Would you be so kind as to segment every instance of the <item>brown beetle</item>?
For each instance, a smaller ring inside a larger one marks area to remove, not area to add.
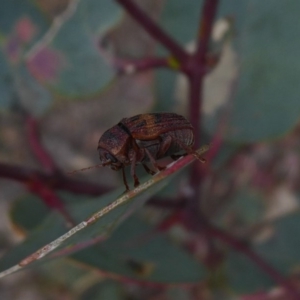
[[[178,153],[183,150],[187,153],[195,153],[192,149],[194,142],[193,126],[183,116],[173,113],[149,113],[122,119],[119,123],[103,133],[98,144],[99,158],[103,166],[109,165],[114,170],[122,169],[123,179],[126,189],[129,190],[124,170],[125,166],[131,166],[131,174],[134,180],[134,187],[139,186],[139,181],[135,169],[137,164],[141,163],[147,172],[152,175],[156,173],[147,167],[146,163],[150,161],[157,170],[164,169],[158,165],[156,160],[165,157],[170,156],[174,159],[178,158]]]

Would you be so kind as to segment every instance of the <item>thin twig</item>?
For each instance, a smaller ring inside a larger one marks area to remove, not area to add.
[[[37,178],[36,179],[27,184],[28,190],[37,195],[43,202],[43,203],[51,209],[54,209],[58,211],[65,219],[67,223],[67,227],[69,228],[75,226],[75,222],[73,218],[67,210],[63,202],[54,191]]]
[[[95,184],[85,181],[72,179],[62,174],[56,175],[30,168],[13,165],[10,164],[0,163],[0,177],[17,181],[27,184],[31,182],[34,178],[38,178],[45,185],[53,189],[64,190],[77,194],[84,194],[90,196],[99,196],[104,194],[112,190],[106,186]],[[164,209],[180,209],[184,207],[184,201],[177,202],[156,196],[147,202],[147,206],[148,205]]]
[[[166,33],[141,9],[131,0],[116,0],[119,4],[125,8],[128,13],[133,18],[143,27],[150,36],[157,41],[162,45],[175,57],[181,62],[183,62],[187,60],[189,56],[187,52],[174,40]]]
[[[150,58],[145,58],[137,60],[119,59],[114,59],[113,63],[116,69],[122,74],[126,74],[128,75],[149,70],[149,69],[160,68],[171,68],[171,65],[168,58],[152,57],[148,57]]]
[[[34,169],[33,168],[23,167],[5,163],[0,163],[0,177],[17,181],[27,184],[31,181],[37,178],[45,184],[50,187],[54,189],[60,189],[69,191],[78,194],[85,194],[93,196],[99,196],[112,190],[105,186],[98,185],[81,180],[76,180],[68,177],[62,174],[51,174]]]
[[[129,75],[149,70],[149,69],[160,68],[179,69],[179,64],[174,58],[170,57],[147,57],[139,59],[126,59],[116,57],[100,45],[99,50],[103,58],[120,74],[124,74]]]
[[[202,104],[203,84],[203,76],[199,74],[194,74],[189,77],[189,93],[190,91],[189,98],[190,103],[189,112],[189,119],[191,123],[194,128],[195,142],[195,148],[196,146],[197,148],[200,143],[201,121],[201,114],[200,109]]]
[[[201,19],[199,31],[200,33],[198,42],[195,54],[191,58],[188,65],[182,67],[187,70],[187,72],[190,87],[189,104],[189,115],[191,123],[194,127],[195,139],[195,144],[196,148],[200,145],[201,131],[201,110],[204,85],[204,77],[206,73],[206,55],[207,57],[209,39],[211,35],[212,26],[218,4],[218,0],[206,0],[204,3],[203,9],[201,13]],[[199,183],[203,177],[200,169],[194,163],[190,177],[190,183],[194,191],[194,196],[189,199],[189,204],[187,208],[194,217],[191,216],[191,220],[197,220],[198,203],[200,195],[199,188],[198,190]]]
[[[208,47],[213,25],[214,17],[215,19],[216,11],[218,6],[219,0],[206,0],[203,6],[202,12],[201,14],[200,23],[198,31],[198,39],[197,46],[195,54],[196,59],[199,63],[203,65],[205,62],[206,56],[208,52]]]
[[[52,158],[43,146],[41,142],[40,141],[40,137],[38,131],[38,127],[36,119],[30,116],[26,117],[27,132],[29,144],[32,150],[36,157],[44,168],[44,169],[50,173],[53,173],[58,170],[58,169]]]
[[[218,0],[206,0],[203,7],[199,31],[200,32],[197,46],[196,51],[189,65],[191,69],[188,77],[190,84],[190,109],[189,114],[191,123],[194,127],[196,140],[195,143],[196,147],[198,147],[200,143],[201,121],[201,108],[202,102],[204,81],[204,77],[206,73],[206,58],[208,51],[209,39],[211,35],[212,27],[218,4]]]

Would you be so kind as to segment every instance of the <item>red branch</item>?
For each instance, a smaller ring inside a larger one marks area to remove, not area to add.
[[[175,57],[181,62],[183,62],[188,59],[188,55],[184,49],[174,40],[166,33],[141,9],[131,0],[116,0],[127,12],[134,19],[143,27],[150,36],[157,41],[167,49]]]
[[[26,184],[32,180],[32,179],[37,178],[49,187],[55,189],[60,189],[69,191],[78,194],[84,194],[98,196],[110,191],[110,189],[106,187],[98,185],[83,181],[76,180],[68,177],[62,174],[51,174],[44,172],[31,168],[23,167],[4,163],[0,163],[0,178],[10,179],[21,182]]]
[[[54,172],[57,170],[56,164],[54,162],[52,158],[48,153],[41,143],[38,131],[38,125],[36,119],[30,116],[28,116],[26,120],[28,135],[29,144],[34,154],[41,164],[49,173]]]
[[[202,65],[205,64],[206,56],[208,52],[208,47],[211,34],[213,25],[213,23],[216,13],[216,8],[217,10],[219,0],[206,0],[203,7],[202,11],[202,15],[200,19],[200,23],[199,27],[198,38],[197,47],[195,55],[196,60]]]
[[[114,65],[118,71],[122,74],[122,73],[126,74],[130,74],[138,72],[146,71],[150,69],[159,68],[171,68],[170,63],[168,58],[150,57],[148,58],[144,58],[136,60],[120,59],[115,59],[114,61]]]
[[[199,31],[199,37],[197,47],[195,54],[191,58],[187,70],[187,72],[190,84],[190,110],[189,112],[190,120],[195,130],[195,139],[196,137],[195,145],[197,149],[200,143],[201,121],[201,110],[203,91],[204,77],[206,73],[207,68],[206,63],[206,57],[208,53],[208,49],[209,41],[211,34],[212,27],[218,4],[218,0],[206,0],[203,7]]]
[[[0,163],[0,177],[13,180],[18,181],[22,183],[27,184],[33,180],[34,178],[38,178],[43,184],[50,188],[60,190],[65,190],[77,194],[85,194],[91,196],[100,196],[106,193],[111,191],[111,189],[105,186],[84,181],[70,178],[62,174],[51,174],[44,172],[31,168],[23,167],[4,163]],[[185,206],[183,201],[172,201],[172,200],[155,196],[154,198],[149,200],[147,203],[149,205],[164,209],[181,209]]]
[[[27,184],[28,190],[40,197],[43,201],[50,209],[54,209],[60,212],[67,222],[67,227],[72,227],[76,225],[76,223],[72,217],[67,211],[63,202],[56,194],[53,190],[46,185],[37,178],[37,179],[31,181]]]
[[[214,18],[216,14],[218,4],[218,0],[206,0],[201,13],[201,19],[199,31],[199,35],[196,52],[190,59],[189,64],[183,67],[188,77],[190,87],[189,104],[189,118],[194,128],[195,138],[195,147],[198,148],[200,144],[201,132],[201,109],[203,97],[204,79],[207,70],[206,61],[206,57],[208,53],[209,39],[210,39]],[[198,204],[200,196],[198,186],[203,176],[201,170],[194,163],[190,177],[190,183],[193,188],[195,195],[191,198],[189,202],[188,208],[193,215],[197,214],[198,208]],[[197,219],[197,215],[190,219]]]

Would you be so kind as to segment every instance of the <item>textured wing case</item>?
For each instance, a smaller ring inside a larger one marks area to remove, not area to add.
[[[162,134],[172,131],[183,129],[188,129],[193,130],[193,128],[189,121],[186,120],[183,116],[172,113],[150,113],[148,114],[143,114],[135,116],[130,118],[126,118],[122,119],[120,123],[124,125],[128,130],[133,138],[139,140],[152,140],[157,138]]]

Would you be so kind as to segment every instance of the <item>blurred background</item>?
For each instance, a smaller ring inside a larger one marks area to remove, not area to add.
[[[185,76],[180,74],[175,61],[173,67],[135,72],[130,64],[132,60],[168,55],[167,51],[160,46],[112,0],[5,0],[0,3],[0,252],[2,257],[1,271],[4,264],[12,265],[5,254],[16,248],[15,258],[23,259],[21,246],[27,241],[28,233],[36,234],[50,210],[38,197],[32,182],[20,182],[13,170],[14,164],[23,167],[22,171],[34,169],[51,174],[55,165],[62,173],[99,163],[96,144],[104,131],[116,124],[123,118],[149,112],[162,111],[175,112],[188,117],[189,89]],[[201,210],[213,223],[241,240],[270,264],[297,289],[300,285],[299,277],[300,253],[299,176],[300,158],[299,154],[300,76],[299,50],[300,46],[300,2],[296,0],[276,1],[244,0],[222,0],[218,3],[208,56],[209,71],[205,78],[204,101],[201,109],[202,123],[202,143],[208,143],[218,136],[222,142],[201,185]],[[162,299],[288,299],[283,289],[242,253],[203,235],[196,236],[180,226],[172,226],[165,235],[166,241],[157,244],[167,255],[159,261],[140,264],[128,258],[127,266],[133,273],[129,280],[124,269],[119,265],[120,252],[113,253],[102,270],[95,262],[87,262],[82,257],[60,258],[0,280],[0,299]],[[189,52],[194,50],[203,1],[181,0],[138,0],[137,4]],[[139,227],[151,232],[171,211],[146,205],[117,233],[115,240]],[[76,178],[101,186],[106,193],[123,185],[121,174],[107,168],[78,174]],[[155,196],[176,201],[186,192],[188,172],[182,172]],[[92,195],[73,196],[60,194],[64,201],[91,201]],[[150,249],[133,252],[132,258],[147,259]],[[164,276],[150,272],[161,263]],[[27,242],[31,246],[36,250],[35,243]],[[112,239],[111,247],[117,250]],[[138,170],[139,175],[144,176],[143,171]],[[51,226],[42,230],[51,231]]]

